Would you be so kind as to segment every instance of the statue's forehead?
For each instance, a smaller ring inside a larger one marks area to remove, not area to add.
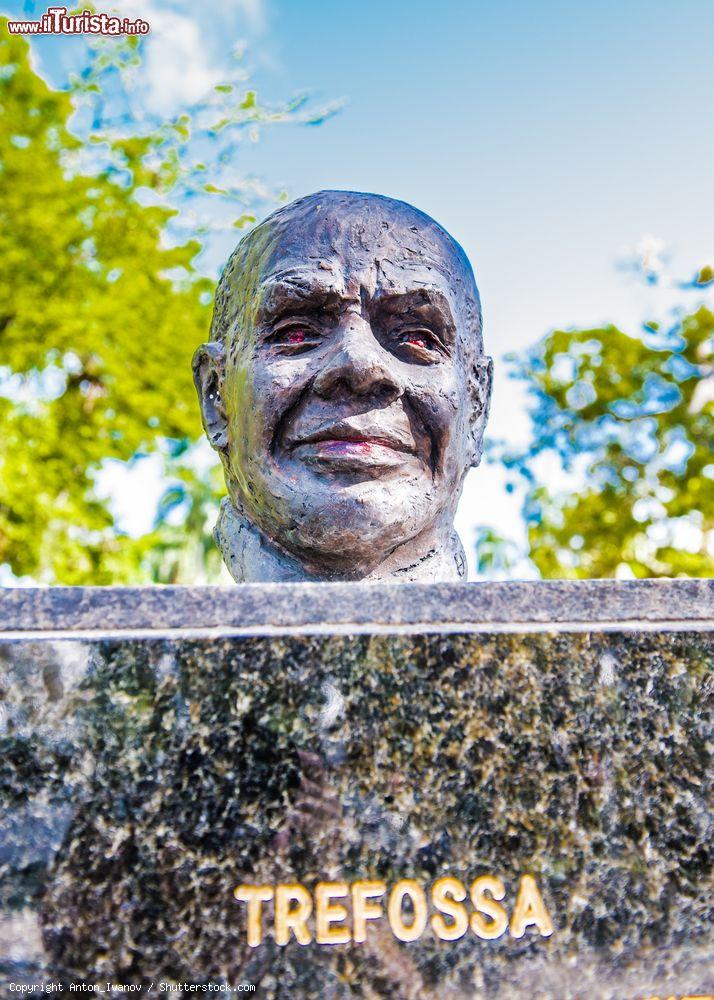
[[[319,284],[340,295],[355,296],[365,289],[368,293],[391,292],[398,294],[421,288],[442,292],[458,310],[458,299],[469,288],[467,269],[445,240],[425,226],[418,226],[411,217],[382,219],[327,215],[278,227],[263,244],[255,291],[261,298],[275,282],[295,280],[299,284]]]
[[[392,210],[388,212],[362,211],[358,210],[302,213],[274,224],[265,243],[264,259],[269,266],[281,258],[299,257],[303,259],[328,258],[350,267],[366,267],[378,260],[387,261],[396,266],[422,262],[431,266],[438,266],[448,272],[461,264],[448,236],[430,220],[423,219],[404,205],[402,210]]]

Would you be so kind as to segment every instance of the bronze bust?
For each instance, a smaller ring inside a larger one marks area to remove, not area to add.
[[[219,280],[209,342],[197,349],[193,365],[205,432],[222,459],[229,497],[224,500],[215,535],[229,570],[238,582],[318,580],[447,581],[465,578],[464,550],[452,524],[466,471],[480,461],[491,390],[491,359],[483,355],[481,306],[473,272],[461,246],[431,218],[406,203],[378,195],[324,190],[277,210],[239,243]]]

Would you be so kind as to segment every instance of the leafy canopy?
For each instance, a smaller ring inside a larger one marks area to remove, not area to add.
[[[527,454],[503,454],[505,465],[525,477],[527,487],[525,507],[531,558],[543,577],[589,578],[615,576],[714,576],[714,313],[703,304],[663,330],[657,323],[647,324],[642,337],[630,336],[613,326],[588,330],[555,330],[519,362],[512,359],[516,376],[527,381],[532,397],[532,442]],[[556,490],[538,474],[539,460],[546,454],[556,455],[569,485]],[[691,284],[700,290],[712,281],[712,274],[702,269]]]

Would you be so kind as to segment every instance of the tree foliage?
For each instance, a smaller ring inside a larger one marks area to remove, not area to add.
[[[207,332],[213,283],[196,265],[202,242],[176,237],[182,206],[190,202],[192,223],[201,236],[208,227],[196,225],[196,204],[203,196],[224,199],[223,219],[239,228],[255,220],[247,209],[263,193],[256,182],[241,182],[231,168],[236,136],[255,132],[259,125],[294,120],[301,101],[271,111],[260,106],[254,92],[227,82],[186,115],[133,128],[131,112],[116,116],[117,82],[137,68],[140,56],[135,40],[98,46],[86,70],[66,93],[53,90],[31,69],[27,41],[9,34],[0,20],[0,253],[4,265],[0,290],[0,414],[0,560],[16,574],[45,582],[99,584],[182,578],[187,548],[190,562],[206,549],[206,529],[218,481],[215,475],[200,477],[182,460],[201,431],[190,371],[191,354]],[[109,508],[97,493],[94,476],[108,458],[128,461],[157,449],[166,456],[174,482],[158,513],[154,533],[132,540],[119,531]],[[179,494],[185,525],[180,532],[168,515],[177,509]],[[71,127],[73,117],[90,122],[85,129]],[[215,184],[218,175],[235,178],[230,184]],[[213,155],[211,172],[199,157]]]
[[[516,376],[527,381],[533,403],[531,411],[533,438],[527,453],[501,456],[509,468],[525,476],[527,487],[525,507],[531,558],[543,577],[676,576],[714,576],[714,313],[703,304],[664,329],[658,323],[647,324],[641,336],[631,336],[613,326],[596,329],[553,331],[520,362],[513,361]],[[546,453],[556,457],[567,485],[555,489],[538,470]],[[700,290],[710,283],[713,275],[702,269],[690,285]]]

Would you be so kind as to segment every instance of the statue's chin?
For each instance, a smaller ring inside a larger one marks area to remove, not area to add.
[[[347,529],[337,524],[320,524],[315,531],[305,530],[291,533],[287,540],[291,554],[315,572],[319,572],[321,568],[328,568],[341,575],[365,575],[388,558],[396,549],[409,544],[413,536],[404,532],[399,524],[375,524],[371,523],[356,524]]]
[[[296,554],[312,552],[331,562],[373,562],[385,557],[394,549],[419,535],[438,518],[439,508],[425,505],[423,497],[401,494],[391,495],[381,487],[377,489],[342,490],[336,491],[322,502],[314,494],[303,497],[300,503],[292,506],[282,526],[275,532],[269,524],[264,525],[266,532]]]
[[[329,477],[306,468],[301,463],[285,467],[265,462],[259,469],[254,465],[250,476],[251,492],[233,496],[234,503],[265,537],[319,575],[325,570],[341,574],[363,575],[389,557],[394,550],[424,536],[437,531],[450,517],[449,499],[454,492],[450,484],[416,468],[394,469],[377,478],[365,477],[350,481],[343,476]]]
[[[312,518],[304,516],[302,522],[290,531],[276,530],[274,525],[258,524],[226,498],[222,504],[215,537],[230,573],[237,582],[287,582],[303,580],[361,580],[396,579],[428,582],[463,578],[465,565],[462,548],[445,511],[437,521],[411,525],[418,531],[405,531],[404,522],[357,519],[349,524],[321,517],[317,511]]]

